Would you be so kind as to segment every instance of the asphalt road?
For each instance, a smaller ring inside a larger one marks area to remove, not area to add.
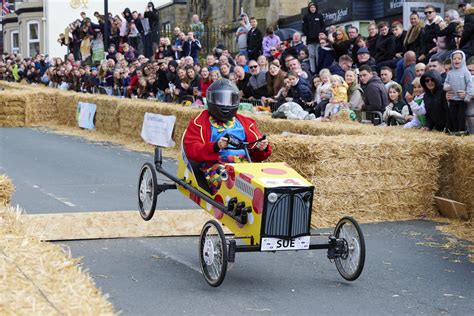
[[[207,285],[199,271],[197,248],[197,238],[140,238],[59,242],[70,249],[73,255],[83,257],[83,263],[103,292],[108,294],[116,309],[126,315],[174,315],[178,314],[205,315],[319,315],[323,314],[378,315],[424,314],[474,315],[474,265],[468,261],[464,249],[442,248],[446,240],[435,228],[435,223],[424,221],[407,222],[361,225],[366,237],[367,254],[365,268],[360,278],[353,282],[345,282],[322,250],[278,253],[238,253],[234,264],[221,287],[213,289]],[[0,172],[5,172],[12,178],[17,188],[13,202],[25,208],[30,213],[124,210],[136,209],[136,184],[139,167],[145,161],[151,161],[151,155],[127,151],[108,143],[92,143],[76,137],[63,136],[32,129],[0,129]],[[167,192],[161,199],[160,207],[173,209],[194,207],[192,203],[184,200],[178,192]],[[175,162],[167,160],[168,168],[176,168]]]
[[[149,153],[133,152],[113,144],[105,142],[92,142],[76,137],[49,133],[44,130],[21,128],[0,128],[0,173],[6,173],[14,182],[16,190],[13,196],[12,205],[19,205],[30,213],[47,213],[89,211],[112,211],[137,210],[137,186],[139,170],[145,161],[153,162],[153,156]],[[160,195],[158,209],[185,209],[196,208],[195,204],[183,198],[182,194],[176,191],[169,191],[164,194]],[[164,159],[164,166],[173,172],[177,167],[176,161],[169,159]]]

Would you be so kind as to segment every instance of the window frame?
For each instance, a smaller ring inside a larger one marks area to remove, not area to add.
[[[39,21],[35,20],[32,20],[27,22],[27,52],[29,57],[33,57],[35,56],[31,56],[30,45],[31,44],[37,43],[39,44],[39,48],[38,53],[41,53],[41,38],[40,25]],[[37,33],[38,39],[31,39],[30,26],[32,25],[35,24],[38,26]]]
[[[14,54],[19,54],[20,52],[20,34],[19,30],[13,30],[12,32],[11,30],[10,36],[11,52]],[[17,35],[18,39],[18,46],[16,47],[14,47],[14,36]]]

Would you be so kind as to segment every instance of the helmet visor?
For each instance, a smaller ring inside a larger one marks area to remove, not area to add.
[[[237,106],[239,103],[239,94],[233,91],[225,90],[221,91],[208,91],[207,94],[207,101],[214,104],[224,106]]]

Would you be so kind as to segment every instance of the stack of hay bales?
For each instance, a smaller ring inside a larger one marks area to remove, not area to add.
[[[0,92],[0,126],[5,127],[20,127],[25,126],[26,122],[26,110],[27,98],[14,90],[6,90]]]
[[[369,220],[400,220],[418,218],[434,215],[434,193],[438,188],[438,166],[446,150],[441,140],[425,139],[416,141],[407,134],[405,140],[397,136],[368,136],[317,136],[275,136],[271,138],[275,153],[269,158],[273,161],[285,161],[312,182],[316,189],[314,198],[312,224],[317,227],[334,225],[343,215],[351,215],[363,222]],[[433,150],[427,151],[427,146]]]
[[[113,307],[96,287],[88,275],[82,272],[78,266],[80,262],[67,253],[58,245],[39,241],[37,237],[28,236],[19,211],[6,205],[10,201],[13,190],[12,182],[4,175],[0,175],[0,315],[114,315]]]

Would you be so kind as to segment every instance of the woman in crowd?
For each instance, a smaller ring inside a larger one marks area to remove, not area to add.
[[[340,28],[337,28],[333,35],[334,36],[334,40],[332,44],[335,54],[335,61],[339,60],[339,57],[343,55],[347,54],[349,48],[351,44],[350,40],[349,40],[346,32],[343,28],[339,27]]]
[[[203,67],[201,70],[200,74],[201,78],[201,85],[199,91],[200,89],[200,94],[204,99],[206,96],[207,91],[208,87],[214,82],[210,79],[210,73],[207,67]]]
[[[231,66],[228,64],[224,64],[220,65],[220,71],[222,78],[224,78],[229,79],[229,78],[231,71]]]
[[[437,71],[429,70],[421,77],[420,82],[425,92],[423,99],[425,105],[426,113],[425,117],[426,119],[426,125],[422,128],[425,130],[432,130],[443,131],[446,127],[448,112],[448,105],[442,83],[441,75]],[[407,102],[411,102],[412,100],[407,99]]]
[[[268,98],[262,96],[262,100],[264,103],[277,102],[277,95],[284,85],[284,81],[287,74],[281,70],[280,64],[276,61],[272,61],[269,66],[269,70],[266,75]]]
[[[269,66],[267,58],[264,56],[262,55],[258,57],[257,62],[260,68],[260,71],[263,72],[267,72]]]
[[[355,111],[360,111],[364,105],[363,96],[363,91],[358,82],[356,73],[352,70],[348,70],[345,74],[345,81],[348,86],[348,97],[349,99],[348,104],[348,108]]]

